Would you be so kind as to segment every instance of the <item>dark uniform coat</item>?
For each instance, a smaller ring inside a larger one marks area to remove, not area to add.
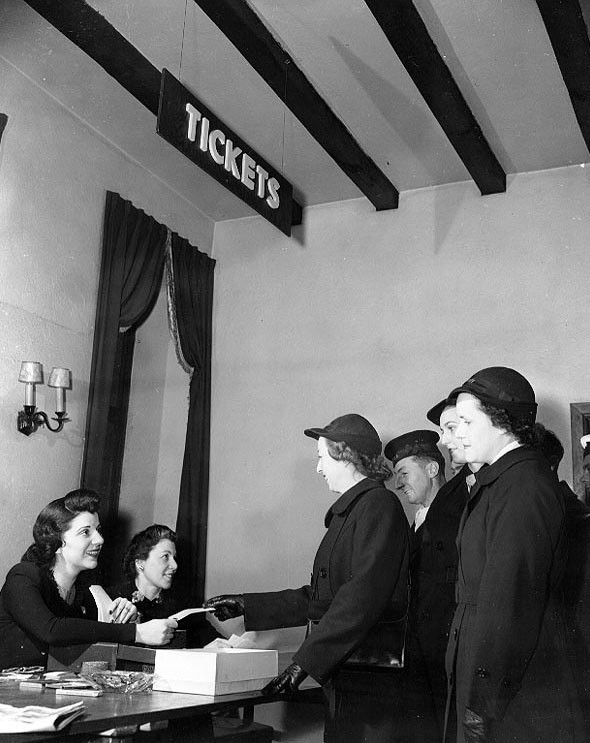
[[[565,645],[565,628],[561,586],[567,555],[564,503],[556,480],[542,454],[528,447],[520,447],[505,454],[497,461],[479,472],[461,521],[458,537],[459,564],[457,590],[458,605],[452,625],[447,654],[447,670],[452,691],[457,695],[458,741],[463,741],[461,722],[467,707],[491,722],[491,739],[496,743],[564,743],[582,739],[577,736],[581,716]]]
[[[566,610],[566,622],[570,659],[578,689],[578,694],[584,715],[586,732],[586,740],[590,740],[590,510],[575,494],[564,481],[560,481],[559,486],[564,498],[566,513],[566,521],[569,545],[567,566],[564,583],[564,594]]]
[[[445,656],[451,624],[456,607],[455,592],[458,559],[456,545],[456,540],[460,519],[467,500],[468,492],[465,478],[471,471],[466,466],[439,489],[422,525],[415,531],[413,526],[410,533],[410,563],[411,589],[408,628],[407,663],[409,673],[425,671],[427,686],[433,699],[439,728],[438,739],[442,739],[447,693],[447,683],[445,669]]]
[[[330,690],[329,704],[332,714],[337,707],[337,719],[327,726],[328,740],[382,740],[368,734],[365,728],[378,728],[381,722],[367,718],[374,714],[382,718],[392,718],[396,712],[390,703],[372,704],[371,677],[378,676],[375,686],[381,689],[387,686],[387,676],[399,677],[396,671],[358,673],[352,680],[344,678],[346,690],[339,699],[337,680],[346,676],[340,670],[342,664],[374,630],[378,622],[401,619],[406,615],[408,596],[408,523],[398,497],[377,482],[367,478],[352,487],[333,504],[326,517],[327,531],[315,557],[310,585],[278,592],[245,594],[245,625],[248,630],[262,630],[306,624],[310,620],[318,621],[292,658],[311,676]],[[343,716],[347,717],[345,738],[341,732]],[[358,734],[351,728],[358,724]]]

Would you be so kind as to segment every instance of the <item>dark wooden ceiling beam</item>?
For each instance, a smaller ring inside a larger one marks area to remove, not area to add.
[[[587,147],[590,151],[590,41],[582,10],[578,0],[537,0],[537,4],[553,48],[556,59],[569,94],[577,120]]]
[[[25,0],[27,4],[90,57],[152,113],[157,117],[161,79],[161,72],[145,57],[100,14],[83,0],[68,0],[60,3],[55,0]],[[299,225],[302,220],[302,207],[293,200],[293,210],[292,225]]]
[[[275,38],[245,0],[194,0],[258,73],[336,163],[378,210],[398,207],[399,192],[368,155],[361,148],[351,133],[325,102],[292,58]]]
[[[364,0],[427,104],[483,195],[506,191],[506,175],[483,134],[479,125],[432,39],[412,0]]]

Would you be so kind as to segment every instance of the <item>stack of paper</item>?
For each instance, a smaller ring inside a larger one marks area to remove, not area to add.
[[[10,705],[0,704],[0,733],[17,733],[54,731],[61,730],[85,712],[84,702],[80,701],[73,704],[56,708],[52,708],[37,706],[15,707]]]

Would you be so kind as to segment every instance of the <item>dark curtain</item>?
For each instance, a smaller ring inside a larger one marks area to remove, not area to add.
[[[199,251],[178,235],[172,234],[172,266],[174,302],[179,345],[183,360],[192,370],[189,391],[189,408],[176,529],[178,537],[179,579],[183,582],[192,606],[199,606],[204,600],[207,531],[210,439],[211,371],[213,286],[215,261]]]
[[[108,579],[118,557],[113,548],[120,540],[122,526],[118,518],[119,495],[127,418],[130,381],[136,328],[148,317],[156,301],[161,284],[165,261],[167,228],[113,192],[107,192],[103,232],[102,260],[98,294],[86,428],[86,442],[82,467],[81,486],[96,490],[102,497],[101,517],[110,548],[105,550],[104,573]]]

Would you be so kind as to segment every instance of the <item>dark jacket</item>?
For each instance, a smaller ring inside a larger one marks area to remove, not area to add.
[[[576,495],[564,481],[560,481],[559,486],[565,502],[568,539],[569,544],[567,565],[564,582],[564,594],[566,610],[566,624],[568,636],[569,655],[585,720],[586,732],[586,740],[590,740],[590,509]]]
[[[396,620],[404,617],[407,610],[408,586],[408,523],[398,497],[377,482],[366,478],[342,495],[326,514],[327,531],[315,557],[310,585],[278,592],[245,594],[245,622],[247,630],[262,630],[307,624],[308,619],[319,621],[292,659],[321,684],[326,682],[362,642],[380,620]]]
[[[455,592],[458,558],[456,544],[457,533],[461,516],[467,501],[468,492],[465,478],[470,471],[466,466],[440,488],[428,510],[425,520],[416,532],[413,527],[410,533],[410,569],[411,581],[410,608],[408,620],[408,671],[412,674],[414,665],[418,672],[422,666],[426,671],[441,730],[444,722],[447,687],[445,668],[445,656],[450,628],[456,607]]]
[[[564,503],[556,480],[542,454],[528,447],[521,447],[507,453],[497,461],[479,472],[461,521],[458,536],[459,565],[457,591],[458,605],[452,625],[447,654],[447,670],[451,687],[455,684],[458,724],[458,740],[463,741],[461,721],[466,707],[490,721],[492,741],[565,743],[576,740],[581,717],[565,646],[565,627],[561,587],[567,555]]]
[[[70,605],[61,599],[56,585],[48,571],[30,562],[21,562],[10,569],[0,595],[0,668],[17,666],[46,665],[48,647],[100,642],[133,642],[135,638],[135,624],[113,624],[95,621],[97,614],[96,604],[88,590],[77,584],[74,602]]]

